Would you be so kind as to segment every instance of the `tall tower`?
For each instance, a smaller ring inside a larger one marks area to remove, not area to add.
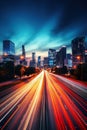
[[[40,67],[41,67],[41,56],[38,56],[38,61],[37,66]]]
[[[25,65],[27,65],[26,56],[25,52],[25,48],[23,44],[22,46],[22,55],[20,57],[20,64]]]
[[[62,46],[58,52],[57,51],[56,60],[57,65],[63,67],[65,65],[66,53],[66,46]]]
[[[30,67],[36,67],[36,61],[35,52],[32,52],[32,60],[30,62]]]
[[[36,62],[35,61],[35,52],[33,52],[32,55],[32,61]]]
[[[25,48],[23,44],[22,46],[22,54],[24,57],[25,59]]]
[[[56,50],[54,49],[49,49],[48,54],[48,63],[49,67],[53,67],[56,66]]]
[[[86,61],[85,60],[85,37],[78,37],[72,40],[72,56],[73,62],[73,66],[78,64],[79,63]]]
[[[15,45],[12,41],[8,40],[3,40],[3,58],[7,60],[7,59],[10,60],[14,60],[15,54]]]
[[[66,58],[66,46],[62,46],[60,50],[60,55],[61,53],[60,57],[61,55],[61,61],[60,59],[62,67],[66,64],[64,63]]]

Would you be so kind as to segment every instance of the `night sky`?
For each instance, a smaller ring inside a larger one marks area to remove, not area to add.
[[[2,42],[4,39],[8,39],[12,40],[15,44],[16,48],[16,54],[21,54],[21,45],[24,44],[26,49],[27,55],[29,55],[34,51],[38,54],[36,55],[41,55],[45,56],[46,55],[49,48],[53,48],[57,50],[63,45],[66,45],[68,48],[68,52],[70,52],[70,48],[71,42],[72,39],[78,36],[86,36],[87,38],[87,0],[0,0],[0,53],[2,48],[1,46]]]

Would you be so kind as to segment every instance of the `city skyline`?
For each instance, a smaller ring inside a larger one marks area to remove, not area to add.
[[[87,130],[87,0],[0,0],[0,130]]]
[[[59,0],[58,1],[54,0],[48,1],[50,0],[42,1],[44,0],[40,1],[39,0],[36,2],[33,0],[31,2],[26,0],[24,2],[23,0],[18,2],[17,1],[13,2],[9,1],[11,0],[4,1],[0,0],[0,20],[1,18],[0,25],[0,29],[1,27],[0,34],[0,54],[2,49],[1,45],[3,40],[9,39],[15,43],[16,50],[16,54],[21,54],[21,46],[25,44],[26,54],[27,56],[31,56],[31,52],[37,52],[37,56],[41,55],[42,57],[47,56],[47,52],[49,48],[52,48],[58,50],[61,46],[65,45],[67,47],[67,51],[71,53],[71,40],[75,38],[75,37],[82,36],[87,36],[87,27],[86,23],[87,19],[87,11],[86,2],[81,0],[82,1],[77,2],[73,1],[62,2]],[[87,37],[86,37],[86,41],[87,41]]]

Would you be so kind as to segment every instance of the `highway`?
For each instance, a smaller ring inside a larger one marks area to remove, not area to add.
[[[73,79],[66,78],[62,76],[56,75],[43,70],[42,72],[33,78],[29,80],[28,79],[23,82],[21,82],[17,84],[11,85],[11,86],[1,90],[0,95],[0,129],[3,130],[87,130],[87,84],[72,80]]]

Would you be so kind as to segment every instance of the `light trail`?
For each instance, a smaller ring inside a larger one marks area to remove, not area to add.
[[[82,84],[78,82],[78,83],[74,81],[68,79],[64,77],[55,75],[55,77],[56,77],[62,81],[63,82],[69,84],[68,87],[74,91],[81,96],[86,98],[87,100],[87,86],[86,85],[82,85]],[[85,95],[82,95],[82,91],[84,94]],[[52,75],[54,75],[53,73]]]
[[[26,130],[28,126],[30,130],[31,129],[33,124],[34,118],[38,118],[36,117],[36,113],[38,110],[39,106],[41,102],[42,97],[41,99],[42,94],[43,80],[44,73],[40,78],[39,80],[38,78],[38,85],[35,85],[34,88],[36,87],[36,91],[30,104],[29,105],[28,109],[27,110],[23,119],[23,121],[22,119],[18,129],[21,129]],[[28,125],[29,123],[29,127]]]
[[[31,102],[30,104],[28,100],[29,105],[29,109],[27,110],[31,110],[33,111],[34,109],[32,108],[35,107],[35,104],[37,100],[35,100],[39,98],[36,96],[40,94],[38,94],[42,89],[42,84],[44,73],[43,71],[41,74],[40,74],[34,79],[30,82],[22,86],[22,88],[18,88],[17,90],[10,94],[6,96],[7,100],[3,101],[0,105],[0,111],[1,109],[0,118],[1,116],[0,121],[1,123],[6,117],[17,105],[17,108],[20,104],[20,103],[27,94],[29,93],[29,95],[28,95],[30,99],[32,98]],[[39,104],[39,99],[38,102]],[[30,115],[29,118],[31,115],[30,113]],[[25,101],[24,103],[26,103]],[[23,103],[22,105],[24,105]],[[31,105],[32,107],[30,107]],[[31,111],[29,112],[31,113]]]
[[[36,76],[33,80],[15,85],[14,87],[3,90],[2,96],[4,92],[9,93],[2,98],[1,97],[0,106],[0,114],[1,130],[51,130],[86,130],[87,128],[87,106],[86,93],[86,89],[87,87],[68,79],[61,76],[57,76],[53,74],[51,74],[46,71],[42,71],[39,75]]]
[[[56,77],[54,80],[53,76],[49,75],[46,71],[46,76],[47,82],[46,86],[47,86],[49,94],[50,94],[50,99],[52,102],[52,106],[54,114],[57,127],[58,130],[62,130],[67,129],[73,130],[77,128],[78,129],[82,129],[86,130],[87,126],[87,117],[84,115],[83,114],[72,99],[72,98],[68,96],[68,94],[67,93],[69,93],[67,90],[67,87],[56,79]],[[85,104],[85,110],[84,108],[85,113],[87,112],[86,105],[87,107],[86,101],[82,104]],[[65,90],[64,87],[62,89],[62,85],[63,86],[65,86],[66,90],[66,92]],[[80,98],[78,94],[77,96],[78,98],[82,99],[81,96]],[[74,96],[73,93],[70,95]],[[84,92],[83,90],[82,92]]]

